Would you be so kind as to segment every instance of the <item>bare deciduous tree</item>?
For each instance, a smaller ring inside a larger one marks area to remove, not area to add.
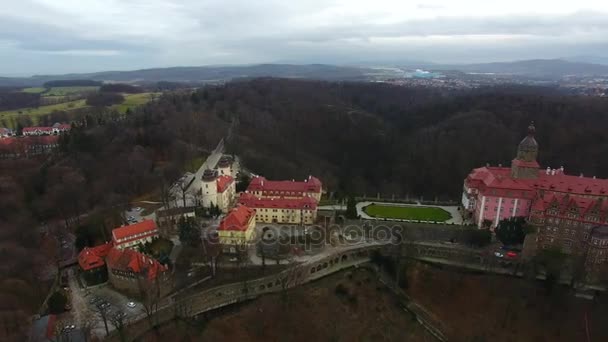
[[[119,335],[120,340],[122,341],[126,341],[125,328],[128,322],[127,319],[128,319],[126,314],[124,311],[120,310],[109,316],[109,320],[113,327],[115,328]]]

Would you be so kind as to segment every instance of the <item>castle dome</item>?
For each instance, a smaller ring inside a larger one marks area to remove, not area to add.
[[[521,149],[528,150],[533,149],[537,150],[538,148],[538,144],[535,139],[534,137],[535,133],[535,129],[534,122],[532,122],[528,127],[528,133],[526,137],[520,142],[519,147]]]

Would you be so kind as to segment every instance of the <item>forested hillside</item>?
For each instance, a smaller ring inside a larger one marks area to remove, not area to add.
[[[608,152],[608,99],[585,97],[567,97],[549,88],[495,88],[463,93],[452,93],[426,88],[412,88],[370,83],[339,83],[270,79],[260,79],[246,82],[235,82],[219,87],[202,89],[193,97],[207,108],[226,120],[235,119],[238,123],[230,145],[234,152],[242,156],[248,168],[272,178],[302,178],[310,173],[319,175],[331,191],[347,193],[422,196],[426,198],[458,199],[463,179],[472,168],[490,163],[508,165],[515,154],[516,145],[523,137],[531,120],[536,122],[540,152],[540,162],[543,166],[566,167],[566,172],[608,177],[608,160],[604,157]]]
[[[0,252],[8,262],[1,267],[0,284],[3,293],[0,311],[2,336],[21,336],[27,327],[25,318],[37,311],[41,303],[44,283],[38,279],[39,272],[56,251],[39,232],[40,223],[61,223],[67,220],[74,230],[83,224],[81,216],[96,229],[110,230],[118,222],[112,221],[134,198],[152,193],[161,194],[183,173],[187,162],[204,157],[229,131],[228,148],[242,157],[245,166],[254,172],[276,179],[305,178],[309,173],[319,176],[331,192],[375,195],[377,191],[386,196],[423,196],[427,199],[458,199],[463,179],[471,168],[486,164],[510,163],[531,119],[536,122],[541,165],[565,166],[567,173],[608,177],[608,98],[566,97],[550,89],[526,88],[495,89],[454,93],[425,88],[410,88],[371,83],[340,83],[271,79],[258,79],[202,88],[195,92],[184,90],[168,94],[135,110],[127,116],[115,117],[91,110],[61,142],[59,151],[47,160],[0,160]]]

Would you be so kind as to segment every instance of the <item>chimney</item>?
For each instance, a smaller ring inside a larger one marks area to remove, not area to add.
[[[500,167],[502,167],[502,164],[500,163],[497,165]]]
[[[564,170],[564,166],[562,166],[560,167],[560,171],[563,175],[565,168]]]
[[[486,167],[490,167],[490,163],[486,163]]]
[[[583,173],[580,173],[579,178],[583,178],[584,177]]]
[[[596,176],[593,176],[593,179],[596,179]]]
[[[553,169],[551,171],[551,175],[555,175],[556,171],[557,170]]]
[[[550,175],[551,169],[550,167],[547,167],[546,172],[547,175]]]

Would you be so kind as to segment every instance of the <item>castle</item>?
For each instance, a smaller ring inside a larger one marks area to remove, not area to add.
[[[474,169],[463,182],[462,205],[466,215],[479,227],[495,228],[501,220],[513,217],[524,217],[537,228],[537,248],[556,248],[567,254],[584,256],[587,268],[600,268],[606,263],[608,254],[608,180],[589,177],[567,175],[562,166],[558,169],[542,169],[537,161],[538,151],[538,144],[535,139],[535,128],[532,123],[528,128],[528,134],[519,144],[516,157],[512,160],[511,167],[483,167]]]

